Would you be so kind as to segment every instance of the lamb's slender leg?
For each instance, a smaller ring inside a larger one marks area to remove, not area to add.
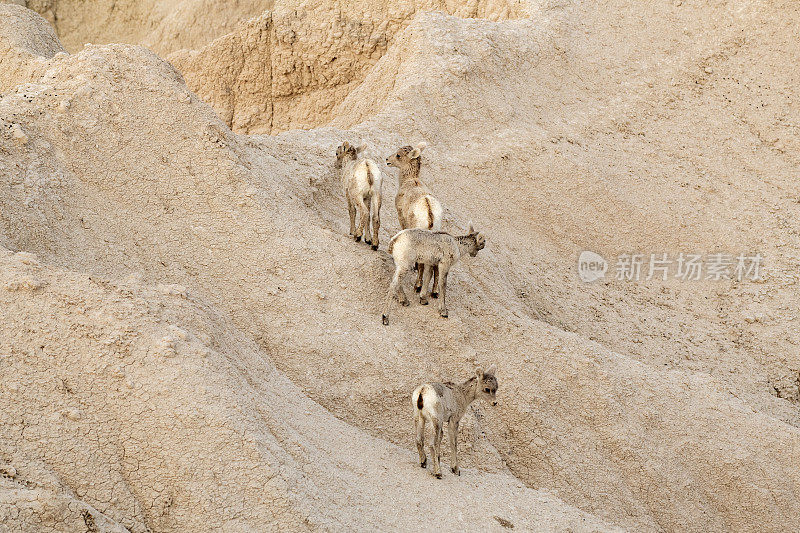
[[[422,283],[425,270],[430,267],[426,265],[421,263],[416,264],[418,274],[417,275],[417,279],[415,282],[414,288],[415,292],[420,293],[422,288]]]
[[[349,233],[352,237],[355,233],[355,225],[356,209],[349,195],[347,198],[348,210],[350,222],[350,231]]]
[[[399,278],[400,270],[399,265],[397,265],[393,278],[388,289],[386,299],[382,316],[382,322],[384,325],[388,325],[389,321],[388,319],[389,311],[392,299],[397,293],[397,287]]]
[[[451,450],[451,471],[455,474],[460,476],[460,471],[457,453],[458,424],[459,423],[451,419],[449,423],[448,432]]]
[[[372,245],[372,238],[370,226],[371,214],[371,210],[372,204],[371,197],[367,197],[363,202],[365,206],[366,210],[366,214],[364,226],[364,242],[369,245]]]
[[[372,207],[373,215],[372,213],[373,235],[372,246],[373,250],[377,250],[379,246],[380,213],[382,199],[381,198],[381,193],[377,192],[373,194],[372,201],[373,205]]]
[[[424,269],[424,274],[422,280],[420,295],[420,303],[423,305],[428,305],[428,295],[431,275],[434,267],[427,265]]]
[[[402,284],[403,278],[410,269],[412,265],[401,262],[399,267],[400,271],[399,278],[396,287],[396,296],[398,300],[402,306],[409,306],[410,303]]]
[[[409,228],[408,227],[404,217],[401,209],[397,209],[398,220],[400,224],[400,228],[401,230]]]
[[[397,295],[402,305],[408,305],[408,300],[400,284],[402,277],[407,271],[408,267],[404,265],[397,265],[395,272],[387,293],[384,309],[382,316],[382,322],[385,326],[389,324],[388,316],[392,298]]]
[[[448,266],[440,265],[440,274],[439,283],[440,295],[439,308],[440,316],[446,318],[448,317],[448,311],[446,305],[446,293],[447,279],[449,268],[449,264]]]
[[[401,281],[398,285],[396,295],[398,300],[402,306],[409,306],[410,304],[409,300],[402,285],[402,275],[401,277]],[[404,273],[405,275],[405,270]]]
[[[354,236],[356,241],[360,241],[363,234],[366,225],[368,220],[368,212],[367,207],[364,202],[363,198],[357,196],[356,200],[356,204],[360,211],[360,218],[359,223]]]
[[[439,270],[439,266],[437,265],[433,267],[433,282],[431,296],[433,298],[438,298],[439,294],[438,290]]]
[[[425,469],[427,465],[427,458],[424,451],[424,434],[426,421],[423,415],[418,414],[415,418],[416,439],[416,443],[419,455],[420,466]]]
[[[434,466],[433,475],[440,479],[442,477],[440,464],[441,454],[441,442],[443,434],[443,430],[442,423],[438,420],[434,419],[432,421],[434,432],[434,438],[432,454],[433,456]]]

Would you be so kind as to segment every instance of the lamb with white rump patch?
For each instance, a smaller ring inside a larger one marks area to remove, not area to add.
[[[382,179],[382,175],[375,161],[361,156],[366,147],[366,142],[357,148],[346,141],[337,148],[335,168],[341,172],[340,177],[344,193],[346,197],[350,222],[350,233],[358,243],[363,235],[365,243],[370,244],[374,251],[378,249],[379,239]],[[360,213],[360,219],[357,227],[355,221],[358,209]],[[370,229],[370,221],[372,225],[372,233]]]
[[[439,312],[442,317],[448,317],[446,302],[447,276],[451,267],[464,255],[476,256],[479,250],[485,248],[485,238],[480,233],[476,232],[470,222],[468,235],[454,236],[445,232],[420,229],[406,229],[396,234],[390,242],[388,249],[394,260],[395,270],[386,298],[382,320],[384,326],[389,324],[388,314],[393,297],[396,295],[402,305],[407,306],[409,302],[401,283],[403,275],[414,268],[415,264],[435,266],[439,273],[438,287],[440,295],[439,302]],[[428,287],[432,269],[426,267],[419,301],[425,306],[428,302]]]
[[[420,466],[424,469],[428,463],[424,448],[425,428],[426,422],[431,422],[433,429],[433,443],[431,449],[433,461],[433,475],[438,478],[442,477],[440,465],[441,453],[441,443],[444,425],[448,424],[448,432],[451,454],[451,472],[460,476],[457,448],[458,427],[459,423],[470,404],[479,399],[484,399],[493,406],[497,405],[496,396],[498,385],[495,365],[491,365],[485,372],[478,368],[475,375],[460,385],[451,382],[439,383],[426,383],[416,388],[411,395],[416,433],[416,443],[419,455]]]

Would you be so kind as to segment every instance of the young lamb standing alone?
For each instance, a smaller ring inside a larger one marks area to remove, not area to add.
[[[336,169],[340,171],[343,190],[347,200],[350,223],[350,233],[358,243],[363,235],[365,243],[371,244],[373,250],[377,250],[379,245],[380,212],[381,204],[382,175],[374,160],[359,157],[366,147],[366,143],[356,148],[345,141],[336,151]],[[355,222],[357,207],[360,212],[360,220],[357,228]],[[372,224],[372,235],[370,231],[370,217]]]
[[[397,167],[399,171],[399,189],[395,198],[395,202],[401,229],[419,228],[437,231],[441,230],[442,222],[442,207],[440,203],[420,180],[421,154],[427,145],[423,142],[415,148],[408,146],[401,147],[397,152],[386,159],[387,165]],[[415,291],[422,292],[424,272],[432,267],[420,264],[416,265],[418,276],[415,285]],[[435,298],[438,296],[437,289],[437,282],[439,275],[438,269],[433,265],[433,289],[431,296]]]
[[[412,394],[412,401],[416,434],[416,441],[421,468],[426,468],[427,460],[424,449],[425,427],[426,421],[430,421],[433,428],[433,444],[431,450],[433,461],[433,475],[438,478],[442,478],[440,466],[441,453],[440,449],[444,424],[448,423],[448,434],[451,452],[451,470],[455,475],[460,475],[457,451],[458,425],[466,410],[473,401],[483,398],[493,406],[497,404],[496,400],[497,382],[495,365],[491,365],[484,373],[479,367],[475,375],[461,385],[450,382],[440,383],[426,383],[416,388]]]
[[[382,317],[383,325],[389,325],[388,315],[392,300],[395,294],[403,306],[409,305],[408,299],[401,285],[403,275],[417,264],[437,266],[439,273],[438,287],[440,292],[439,307],[440,316],[447,318],[446,295],[447,278],[449,270],[463,255],[468,254],[473,257],[485,246],[485,238],[474,230],[470,222],[468,234],[463,236],[453,236],[445,232],[437,232],[421,229],[407,229],[400,232],[391,239],[388,249],[395,262],[395,272],[388,291]],[[426,269],[422,283],[421,304],[428,305],[427,292],[432,269]]]

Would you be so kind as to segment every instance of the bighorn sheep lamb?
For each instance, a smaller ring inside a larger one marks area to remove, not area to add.
[[[433,428],[433,444],[431,450],[433,461],[433,475],[438,478],[442,478],[440,466],[441,454],[440,449],[444,424],[448,423],[448,434],[451,452],[451,470],[455,475],[460,475],[457,451],[458,425],[469,405],[477,399],[484,399],[493,406],[497,405],[496,396],[498,385],[495,365],[491,365],[485,372],[478,368],[475,375],[460,385],[451,382],[439,383],[426,383],[416,388],[412,394],[412,401],[416,434],[416,442],[421,467],[426,468],[427,460],[424,449],[425,427],[426,421],[430,421]]]
[[[364,235],[364,242],[372,245],[372,250],[377,250],[379,245],[380,213],[381,203],[382,175],[375,161],[360,157],[367,144],[356,147],[346,141],[336,150],[336,169],[340,171],[340,176],[344,193],[346,197],[350,222],[350,233],[358,243]],[[360,220],[357,228],[355,222],[358,207],[360,211]],[[370,233],[370,217],[372,225],[372,233]]]
[[[395,202],[401,229],[420,228],[436,231],[441,230],[442,222],[442,208],[440,203],[420,180],[421,154],[426,147],[426,143],[420,142],[415,149],[409,146],[401,147],[397,152],[386,159],[387,165],[397,167],[399,171],[399,189],[395,198]],[[418,275],[415,285],[415,291],[421,292],[424,275],[424,271],[431,267],[423,265],[416,265]],[[437,285],[439,274],[438,270],[433,266],[433,289],[431,296],[435,298],[438,296]]]
[[[393,296],[397,296],[402,305],[407,306],[409,302],[401,283],[403,275],[412,269],[415,264],[424,264],[438,267],[439,274],[438,287],[440,292],[439,309],[440,316],[447,318],[446,295],[447,278],[449,270],[463,255],[468,254],[473,257],[485,246],[485,238],[480,233],[476,232],[470,222],[467,236],[453,236],[445,232],[420,229],[406,229],[398,233],[391,239],[388,249],[395,262],[395,271],[387,295],[382,318],[383,325],[389,325],[388,315]],[[430,280],[430,269],[426,269],[419,301],[424,305],[428,303],[426,291]]]

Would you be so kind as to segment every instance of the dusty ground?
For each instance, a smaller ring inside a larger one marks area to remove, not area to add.
[[[419,529],[516,530],[785,531],[800,529],[800,331],[798,323],[800,96],[800,8],[793,2],[644,3],[502,2],[287,3],[250,1],[86,2],[50,0],[21,6],[0,4],[0,502],[0,530],[128,531]],[[396,173],[382,162],[398,146],[426,140],[422,177],[446,206],[445,228],[459,233],[471,219],[488,237],[488,247],[451,273],[449,320],[440,319],[432,306],[395,307],[390,328],[380,325],[380,310],[393,266],[384,246],[399,226],[393,207]],[[499,406],[477,405],[466,414],[460,440],[465,473],[437,481],[416,466],[408,394],[421,380],[467,377],[476,365],[498,364]],[[332,166],[336,145],[364,139],[385,173],[382,247],[377,253],[348,237],[345,205]],[[767,259],[763,281],[615,281],[613,258],[631,253],[759,253]],[[577,255],[588,248],[612,261],[607,280],[586,285],[577,277]]]

